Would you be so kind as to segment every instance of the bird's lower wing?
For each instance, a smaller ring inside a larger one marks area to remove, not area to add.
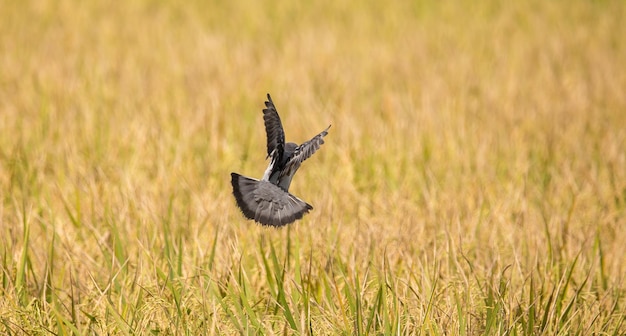
[[[260,224],[279,227],[289,224],[301,218],[313,208],[311,205],[301,200],[295,196],[283,190],[279,187],[267,181],[261,181],[243,176],[236,173],[231,173],[231,181],[233,188],[233,193],[238,205],[245,217],[254,220]]]
[[[285,166],[281,173],[281,177],[284,176],[293,175],[303,162],[314,154],[321,146],[324,142],[324,138],[328,133],[328,131],[331,126],[329,125],[325,130],[321,132],[310,140],[301,144],[296,148],[294,153]]]

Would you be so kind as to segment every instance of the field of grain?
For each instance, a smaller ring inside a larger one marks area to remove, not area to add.
[[[130,0],[125,2],[52,0],[0,1],[0,335],[120,334],[125,335],[221,335],[225,334],[386,335],[625,335],[626,329],[626,4],[622,1],[363,1],[264,2],[241,0],[227,2]],[[289,141],[304,142],[332,123],[323,148],[303,164],[289,191],[315,206],[313,211],[289,227],[274,230],[244,219],[235,204],[230,183],[230,172],[260,178],[267,166],[262,111],[266,92],[273,95]]]

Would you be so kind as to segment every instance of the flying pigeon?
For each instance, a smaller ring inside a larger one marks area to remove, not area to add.
[[[281,121],[276,108],[269,94],[267,94],[266,107],[263,111],[263,115],[267,137],[267,158],[271,159],[262,179],[258,180],[235,173],[231,173],[231,181],[233,188],[233,194],[238,205],[244,216],[261,224],[278,227],[289,224],[301,218],[314,207],[288,192],[289,187],[293,177],[303,162],[314,154],[324,142],[323,138],[327,135],[330,125],[323,131],[310,140],[299,145],[291,142],[285,143],[285,136]]]

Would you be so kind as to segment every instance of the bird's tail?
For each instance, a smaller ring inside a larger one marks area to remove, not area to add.
[[[236,173],[231,173],[231,183],[233,187],[233,194],[236,200],[238,206],[244,215],[246,217],[264,225],[277,226],[283,226],[300,219],[314,207],[277,186],[267,181],[261,181],[243,176]]]

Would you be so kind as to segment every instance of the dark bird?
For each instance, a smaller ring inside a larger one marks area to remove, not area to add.
[[[299,145],[291,142],[285,144],[285,136],[282,124],[276,108],[268,93],[263,112],[264,121],[267,137],[267,158],[271,159],[262,179],[258,180],[240,175],[236,173],[231,173],[233,192],[236,201],[244,216],[261,224],[279,227],[289,224],[301,218],[314,207],[288,192],[293,177],[303,162],[314,154],[324,142],[323,138],[327,135],[330,126],[310,140]]]

